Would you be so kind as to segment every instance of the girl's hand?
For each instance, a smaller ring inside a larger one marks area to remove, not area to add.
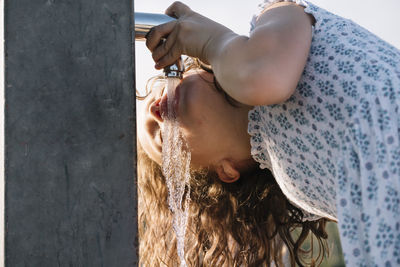
[[[258,18],[254,29],[249,37],[236,34],[224,26],[194,12],[187,6],[179,2],[174,2],[165,13],[179,20],[154,27],[148,34],[146,44],[152,54],[157,70],[172,64],[183,54],[198,58],[205,63],[211,65],[216,79],[227,94],[237,101],[250,106],[275,104],[281,103],[290,97],[296,88],[306,63],[311,43],[313,18],[304,12],[303,7],[291,2],[279,2],[268,7]]]
[[[232,31],[224,26],[209,19],[193,11],[187,6],[180,2],[175,2],[164,12],[168,15],[177,19],[176,21],[172,21],[152,28],[146,37],[146,45],[151,52],[153,58],[156,63],[155,68],[160,69],[172,64],[183,54],[198,58],[205,63],[209,64],[211,55],[218,45],[225,39],[235,35]]]

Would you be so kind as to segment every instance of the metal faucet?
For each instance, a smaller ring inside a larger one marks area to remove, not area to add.
[[[176,19],[166,15],[162,14],[148,13],[136,12],[134,13],[135,27],[135,41],[146,41],[145,35],[155,26],[176,20]],[[166,77],[178,78],[182,79],[182,77],[184,70],[184,66],[183,61],[181,56],[175,63],[171,65],[164,68],[164,73]]]

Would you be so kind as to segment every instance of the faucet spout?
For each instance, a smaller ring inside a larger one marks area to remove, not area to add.
[[[172,21],[176,20],[177,19],[171,17],[164,14],[150,13],[136,12],[134,13],[135,27],[135,40],[138,41],[145,41],[145,37],[152,27]]]
[[[162,14],[150,13],[134,12],[135,26],[135,41],[146,41],[145,37],[148,32],[155,26],[176,20],[176,19],[169,16]],[[182,79],[184,70],[184,66],[183,61],[181,56],[175,63],[171,65],[164,68],[165,77],[176,78]]]
[[[173,78],[177,78],[181,79],[183,78],[184,66],[182,58],[182,55],[175,63],[171,65],[164,68],[164,71],[165,77]]]

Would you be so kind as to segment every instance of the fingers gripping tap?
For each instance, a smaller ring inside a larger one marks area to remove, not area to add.
[[[176,19],[167,15],[150,13],[135,12],[134,16],[135,22],[135,32],[134,30],[135,37],[135,41],[146,41],[146,37],[153,27],[176,20]],[[184,71],[184,65],[181,56],[173,64],[168,66],[164,67],[164,72],[166,77],[182,78],[182,75]],[[163,43],[166,40],[163,38]]]

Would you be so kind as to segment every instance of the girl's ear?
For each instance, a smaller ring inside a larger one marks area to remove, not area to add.
[[[222,159],[224,160],[220,161],[216,168],[216,171],[220,180],[227,183],[231,183],[236,181],[240,178],[240,174],[238,170],[236,169],[234,165],[231,161],[227,159]]]

